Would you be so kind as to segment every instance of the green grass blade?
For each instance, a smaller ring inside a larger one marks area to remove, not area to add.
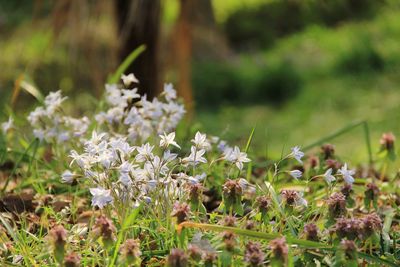
[[[346,133],[359,126],[364,124],[366,122],[364,121],[356,121],[338,130],[333,133],[318,140],[310,144],[303,147],[302,150],[305,151],[306,151],[316,146],[321,145],[337,137]]]
[[[132,213],[124,220],[122,227],[119,232],[117,241],[115,245],[113,256],[113,257],[109,266],[111,267],[114,266],[115,262],[117,258],[120,246],[122,242],[123,237],[125,232],[137,217],[140,211],[141,207],[140,205],[138,208],[134,209]]]
[[[128,56],[121,64],[117,69],[113,75],[109,77],[107,81],[109,84],[113,84],[117,83],[121,76],[132,63],[139,55],[145,51],[146,47],[145,45],[141,45],[138,47],[128,55]]]
[[[221,232],[222,231],[230,231],[236,234],[243,236],[254,238],[267,240],[271,240],[283,236],[277,233],[268,233],[260,232],[249,230],[233,227],[229,227],[220,225],[207,224],[190,222],[182,222],[178,227],[178,232],[184,228],[196,228]],[[317,249],[324,249],[330,250],[334,249],[330,246],[322,243],[306,240],[299,239],[291,237],[286,237],[286,239],[289,243],[294,244],[300,246],[304,248]]]

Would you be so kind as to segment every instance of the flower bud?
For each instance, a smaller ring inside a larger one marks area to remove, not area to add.
[[[64,261],[64,266],[67,267],[79,267],[80,265],[80,259],[81,259],[79,255],[73,252],[72,252],[65,256]]]
[[[139,241],[134,239],[127,239],[122,246],[120,252],[122,256],[122,261],[130,266],[140,266],[141,259],[140,258],[141,254]]]
[[[347,260],[354,260],[356,259],[356,255],[357,249],[355,242],[351,240],[347,240],[345,239],[341,241],[340,246],[341,250],[343,251],[345,256]]]
[[[104,215],[100,215],[96,220],[94,225],[93,227],[93,231],[96,235],[101,237],[106,247],[109,247],[114,242],[116,229],[112,221],[105,216]]]
[[[334,156],[335,150],[333,145],[331,144],[325,144],[321,146],[321,150],[323,157],[325,160],[334,158]]]
[[[304,233],[307,240],[316,241],[320,240],[319,239],[318,234],[319,230],[317,226],[315,224],[311,223],[304,225]]]
[[[233,216],[228,215],[226,216],[222,219],[220,223],[225,226],[231,227],[235,227],[236,223],[236,218]]]
[[[345,215],[346,211],[346,199],[344,195],[342,193],[338,192],[333,194],[327,199],[327,203],[329,212],[329,217],[332,218],[337,218],[341,216]]]
[[[367,238],[373,234],[375,232],[380,232],[382,229],[382,221],[379,216],[375,213],[373,213],[367,215],[362,218],[364,236]]]
[[[175,248],[176,249],[172,249],[168,257],[167,258],[167,266],[170,267],[184,267],[188,266],[188,257],[183,250]]]
[[[189,216],[190,212],[190,209],[188,205],[189,204],[176,202],[174,205],[173,210],[171,214],[172,217],[176,217],[177,219],[177,223],[179,224],[187,220]]]
[[[65,251],[65,247],[67,236],[67,232],[65,228],[61,225],[57,225],[51,229],[49,233],[52,241],[53,247],[54,256],[57,262],[61,263],[64,258]]]
[[[190,258],[191,259],[197,262],[199,262],[201,259],[202,255],[202,251],[197,245],[189,244],[187,251],[188,254]]]
[[[204,262],[204,266],[208,267],[212,267],[214,263],[217,259],[217,254],[214,252],[210,251],[206,251],[203,255],[202,258]]]
[[[288,246],[287,246],[285,237],[279,237],[281,238],[277,238],[270,241],[269,245],[271,249],[272,253],[272,259],[270,259],[274,262],[283,263],[284,266],[287,261],[288,255]]]
[[[259,243],[250,241],[250,242],[246,244],[245,252],[244,257],[244,261],[248,263],[249,266],[253,266],[254,267],[259,266],[263,266],[265,255],[261,249],[261,245]]]
[[[225,244],[225,248],[226,250],[231,252],[234,251],[234,250],[236,246],[236,235],[233,233],[229,231],[224,231],[222,234],[222,239]]]
[[[390,133],[384,133],[381,138],[380,140],[381,148],[389,151],[394,149],[394,143],[396,138],[395,137],[393,134],[394,133],[388,132]]]

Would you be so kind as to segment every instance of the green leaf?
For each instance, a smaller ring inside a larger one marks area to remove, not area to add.
[[[113,84],[117,83],[121,76],[132,63],[139,55],[145,51],[146,47],[145,45],[141,45],[138,47],[128,55],[128,56],[121,64],[117,69],[113,75],[108,78],[107,83],[112,84]]]

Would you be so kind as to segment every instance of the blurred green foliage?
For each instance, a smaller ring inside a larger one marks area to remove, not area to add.
[[[296,69],[292,66],[290,62],[282,62],[278,64],[260,66],[242,60],[241,64],[233,65],[222,63],[199,63],[194,66],[193,75],[193,81],[194,93],[197,105],[201,108],[210,107],[215,107],[226,104],[264,103],[268,103],[272,105],[280,105],[295,95],[300,91],[302,84],[302,78]]]
[[[322,0],[282,1],[278,0],[276,1],[269,1],[259,5],[236,10],[235,12],[228,17],[224,25],[226,34],[231,45],[239,50],[258,49],[272,46],[277,39],[294,33],[310,25],[317,25],[334,26],[346,21],[365,18],[369,18],[378,12],[385,1],[375,0]]]

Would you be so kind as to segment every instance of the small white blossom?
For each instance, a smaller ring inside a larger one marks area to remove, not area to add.
[[[290,175],[297,180],[297,179],[301,178],[302,174],[303,173],[299,170],[293,170],[289,172]]]
[[[302,160],[301,160],[304,155],[305,154],[301,151],[299,146],[296,146],[292,148],[291,149],[292,152],[291,152],[290,156],[294,158],[301,164],[303,163]]]
[[[61,177],[62,182],[65,183],[71,184],[74,180],[75,175],[71,172],[71,171],[68,170],[64,171]]]
[[[145,144],[140,147],[137,147],[138,154],[136,157],[136,161],[141,162],[147,161],[148,160],[154,157],[152,151],[154,147],[155,146],[152,146],[148,143]]]
[[[122,73],[121,78],[125,86],[128,86],[133,83],[139,83],[139,81],[135,76],[133,73],[131,73],[127,75],[123,74]]]
[[[163,135],[159,135],[160,139],[161,137],[160,143],[160,147],[166,148],[170,145],[172,145],[178,148],[180,148],[180,146],[174,141],[175,137],[175,132],[171,132],[171,133],[167,135],[164,133]]]
[[[243,163],[249,162],[252,161],[248,158],[246,153],[240,151],[239,147],[235,146],[234,149],[226,150],[225,153],[224,158],[229,161],[233,162],[237,167],[240,170],[244,169],[243,168]]]
[[[330,184],[337,179],[332,175],[332,168],[329,168],[323,175],[324,178],[327,183]]]
[[[106,205],[112,203],[113,201],[113,199],[111,195],[111,191],[109,190],[107,190],[101,187],[97,187],[99,188],[90,188],[90,192],[92,195],[92,206],[97,206],[101,209]]]
[[[164,92],[166,100],[169,101],[173,100],[177,98],[177,94],[175,89],[174,89],[172,84],[170,83],[166,84],[164,84]]]
[[[11,129],[14,127],[13,120],[11,116],[10,116],[7,122],[2,123],[1,126],[3,133],[5,134]]]
[[[343,177],[343,178],[347,184],[352,184],[354,183],[354,179],[352,175],[356,174],[354,170],[348,170],[347,163],[345,163],[339,171],[338,169],[338,173],[342,175]]]
[[[208,150],[211,146],[207,139],[206,134],[202,134],[199,132],[198,131],[195,135],[195,138],[191,140],[198,149],[204,149]]]
[[[183,158],[182,161],[185,165],[186,164],[188,163],[192,165],[196,165],[199,163],[207,163],[207,160],[202,156],[205,154],[205,150],[203,149],[198,150],[195,146],[192,146],[191,149],[191,154],[187,157]]]

